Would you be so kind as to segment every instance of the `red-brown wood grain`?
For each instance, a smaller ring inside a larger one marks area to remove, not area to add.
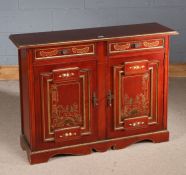
[[[176,34],[176,31],[155,23],[137,25],[121,26],[87,29],[29,34],[10,35],[10,38],[19,49],[20,90],[21,105],[22,131],[20,140],[22,148],[27,151],[28,158],[31,164],[45,162],[50,158],[58,154],[67,154],[82,155],[89,154],[94,151],[104,152],[109,149],[120,149],[137,142],[144,140],[149,140],[157,143],[169,140],[169,133],[167,130],[167,112],[168,78],[169,40],[169,35]],[[97,38],[98,35],[104,35],[103,38]]]

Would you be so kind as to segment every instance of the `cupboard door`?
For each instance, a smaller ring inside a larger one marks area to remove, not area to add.
[[[163,65],[161,59],[154,60],[149,60],[144,58],[140,58],[140,60],[136,58],[131,62],[129,58],[127,61],[122,61],[110,63],[110,82],[107,99],[108,105],[108,124],[110,127],[108,130],[108,137],[120,136],[133,134],[135,133],[146,132],[150,130],[157,129],[162,123],[161,119],[163,114],[162,106],[163,98],[163,83],[162,75]]]
[[[46,72],[40,73],[40,90],[41,94],[42,116],[42,137],[44,142],[49,142],[53,141],[57,143],[68,141],[76,140],[80,140],[84,137],[90,137],[95,136],[95,129],[93,123],[94,107],[92,102],[92,98],[94,99],[96,94],[95,89],[96,80],[95,79],[96,71],[95,73],[96,68],[82,68],[75,65],[61,68],[55,68],[50,71]]]

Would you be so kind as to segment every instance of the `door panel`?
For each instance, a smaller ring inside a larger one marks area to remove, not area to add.
[[[145,58],[138,58],[128,59],[116,61],[110,61],[109,70],[110,68],[110,80],[111,82],[109,86],[113,94],[113,100],[112,105],[108,106],[108,124],[110,127],[108,130],[108,137],[114,137],[120,135],[124,135],[131,134],[137,131],[140,132],[147,131],[151,127],[160,127],[157,125],[161,124],[160,118],[162,117],[162,113],[161,104],[163,99],[162,88],[157,84],[162,81],[162,73],[160,69],[163,67],[162,62],[160,62],[160,59],[154,60],[150,60]]]
[[[60,65],[43,68],[40,71],[37,67],[37,74],[39,74],[40,94],[41,98],[40,105],[42,109],[41,116],[42,125],[41,134],[42,142],[47,144],[56,143],[57,145],[61,144],[64,145],[72,143],[78,143],[82,140],[95,139],[97,131],[96,126],[97,128],[95,113],[95,109],[92,102],[93,97],[96,93],[96,64],[89,64],[85,65],[77,64],[65,65],[58,66]],[[38,101],[36,103],[40,104]],[[38,109],[39,112],[39,106]]]
[[[82,70],[78,67],[72,68],[60,69],[53,70],[52,73],[47,73],[41,74],[42,83],[41,87],[42,95],[42,102],[44,103],[43,108],[44,140],[47,141],[54,140],[54,136],[56,133],[59,135],[59,139],[63,138],[66,140],[71,138],[71,136],[74,140],[76,135],[78,139],[78,134],[83,135],[87,135],[91,134],[90,125],[90,83],[89,84],[90,79],[89,70]],[[71,127],[73,131],[75,127],[79,131],[75,132],[71,132]],[[59,131],[61,134],[60,136]]]

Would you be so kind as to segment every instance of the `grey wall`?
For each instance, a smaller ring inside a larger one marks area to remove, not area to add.
[[[168,26],[177,30],[181,33],[179,36],[174,36],[171,40],[171,63],[181,63],[186,62],[186,0],[0,0],[0,65],[7,64],[17,64],[17,52],[15,47],[8,39],[9,34],[16,33],[37,32],[42,31],[59,30],[77,28],[82,28],[102,26],[117,25],[150,22],[158,22]]]

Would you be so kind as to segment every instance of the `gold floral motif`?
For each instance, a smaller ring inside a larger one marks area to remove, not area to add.
[[[59,104],[59,100],[57,87],[54,83],[51,87],[51,110],[50,127],[51,131],[54,131],[55,129],[62,128],[72,127],[74,126],[81,125],[82,123],[82,116],[80,115],[78,103],[74,102],[75,103],[67,105],[63,105]]]
[[[143,42],[143,44],[144,46],[149,48],[154,47],[160,46],[159,45],[160,42],[158,41],[148,42],[147,41]]]
[[[133,122],[135,123],[130,123],[129,126],[135,126],[133,127],[137,126],[144,125],[145,122]]]
[[[90,52],[89,51],[89,47],[86,47],[82,48],[72,48],[72,52],[76,54],[82,54]]]
[[[52,92],[51,100],[52,106],[56,107],[55,106],[57,105],[58,101],[57,98],[58,100],[58,92],[57,87],[54,83],[51,87],[51,94]]]
[[[82,121],[82,118],[79,112],[77,103],[73,103],[75,104],[67,105],[57,105],[52,107],[51,124],[51,128],[52,130],[60,128],[66,128],[75,126],[80,125],[81,125]]]
[[[124,120],[125,118],[134,117],[138,116],[149,115],[149,106],[148,89],[148,85],[149,77],[148,73],[144,75],[142,79],[142,92],[138,94],[133,98],[134,97],[129,97],[129,95],[127,94],[125,94],[124,99],[124,104],[121,110],[121,119]]]
[[[66,78],[74,76],[75,74],[72,72],[69,73],[69,72],[61,74],[57,77],[62,78]]]
[[[55,50],[49,51],[40,51],[40,56],[44,57],[48,57],[57,55],[58,54],[58,50],[56,48]]]
[[[130,66],[129,69],[137,70],[145,68],[145,66],[143,65],[141,66],[138,65],[134,66]]]
[[[121,44],[123,45],[119,44],[114,44],[114,49],[117,51],[122,51],[130,48],[130,43],[126,43],[128,44]]]

